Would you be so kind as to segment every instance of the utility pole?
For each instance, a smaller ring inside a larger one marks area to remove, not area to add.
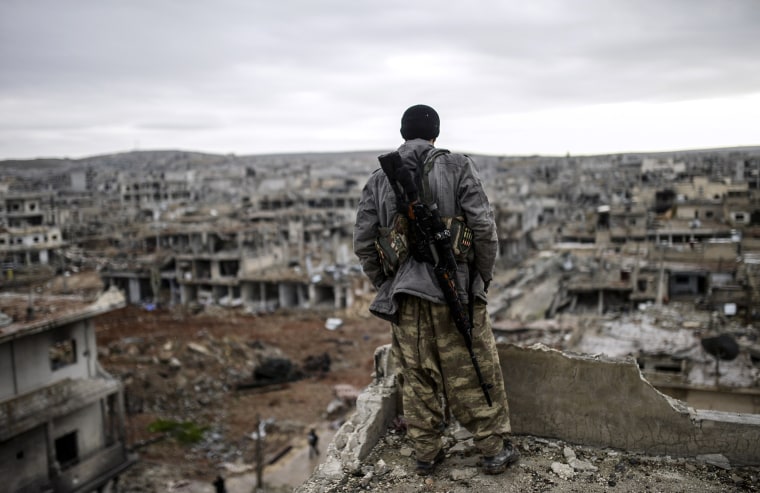
[[[261,421],[260,417],[257,413],[256,420],[256,432],[254,432],[255,440],[255,452],[256,474],[256,484],[253,489],[252,493],[256,493],[263,490],[264,485],[263,482],[263,441],[265,434],[265,427],[266,423]]]

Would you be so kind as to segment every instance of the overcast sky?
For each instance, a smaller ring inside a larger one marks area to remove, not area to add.
[[[667,150],[760,144],[760,0],[470,0],[466,2],[374,0],[214,0],[0,0],[0,158],[78,157],[137,149],[178,149],[243,154],[313,151],[383,150],[400,145],[400,115],[410,104],[425,103],[437,108],[442,120],[439,146],[458,151],[488,154],[579,154]]]

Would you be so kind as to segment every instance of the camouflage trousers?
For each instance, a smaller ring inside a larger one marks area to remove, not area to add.
[[[473,348],[485,382],[493,384],[490,394],[493,402],[492,408],[487,404],[463,338],[451,318],[448,306],[437,304],[408,295],[401,304],[398,325],[392,324],[393,350],[400,365],[399,381],[402,393],[402,405],[408,433],[414,444],[417,460],[432,461],[441,447],[441,438],[448,412],[473,435],[475,444],[483,455],[495,455],[502,449],[503,441],[511,431],[508,407],[501,368],[485,303],[476,303],[473,316]]]

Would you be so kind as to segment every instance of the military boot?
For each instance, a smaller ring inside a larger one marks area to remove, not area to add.
[[[442,462],[445,456],[443,449],[441,449],[432,461],[426,461],[416,460],[416,474],[420,476],[428,476],[434,472],[435,468],[438,464]]]
[[[509,440],[504,440],[504,447],[496,456],[483,456],[481,463],[484,474],[499,474],[505,471],[508,466],[518,461],[520,455],[519,451],[515,448]]]

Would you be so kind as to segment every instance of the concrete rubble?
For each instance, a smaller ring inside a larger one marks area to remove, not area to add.
[[[447,428],[445,438],[446,459],[434,476],[423,481],[412,473],[413,452],[398,420],[398,400],[388,347],[379,349],[377,374],[387,375],[367,387],[358,400],[357,412],[340,428],[328,450],[328,458],[296,492],[352,491],[354,487],[369,491],[408,491],[421,483],[448,491],[477,487],[481,491],[540,491],[549,484],[556,491],[573,491],[572,484],[582,483],[593,491],[606,491],[606,487],[615,487],[617,491],[640,491],[650,483],[652,473],[660,476],[656,481],[661,491],[722,491],[730,487],[755,492],[760,486],[760,418],[754,415],[697,411],[658,393],[641,376],[637,367],[588,357],[579,365],[579,357],[567,356],[540,346],[530,349],[501,346],[499,350],[511,401],[510,408],[515,442],[519,444],[524,459],[501,477],[482,476],[477,469],[477,455],[470,436],[454,422]],[[620,388],[625,397],[606,392],[612,382]],[[568,378],[552,378],[558,374],[571,377],[573,389],[568,393]],[[564,360],[569,366],[545,361],[547,357]],[[616,371],[611,368],[617,368],[630,375],[630,383]],[[576,379],[575,374],[584,374],[584,379]]]

